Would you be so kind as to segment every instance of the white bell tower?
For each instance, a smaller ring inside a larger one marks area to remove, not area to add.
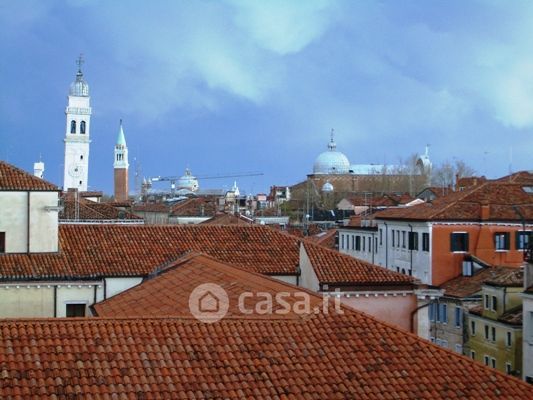
[[[85,82],[81,68],[84,61],[81,54],[77,61],[78,71],[76,75],[76,79],[70,86],[68,101],[68,105],[65,110],[66,118],[65,149],[64,172],[64,181],[63,190],[66,191],[72,187],[81,191],[87,191],[88,183],[89,150],[90,138],[90,122],[91,112],[89,90],[89,85]]]

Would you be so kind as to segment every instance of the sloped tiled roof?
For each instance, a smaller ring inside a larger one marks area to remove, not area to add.
[[[471,276],[461,276],[450,280],[441,285],[440,288],[444,290],[444,294],[451,297],[462,298],[471,296],[481,291],[483,285],[489,281],[516,271],[516,268],[504,267],[487,267]]]
[[[4,161],[0,161],[0,191],[59,191],[58,187],[21,169],[14,166]]]
[[[486,284],[494,286],[511,287],[522,287],[524,280],[524,273],[522,268],[512,268],[510,270],[498,275],[491,278],[486,281]]]
[[[301,319],[265,318],[229,318],[210,324],[187,318],[152,318],[108,319],[104,318],[29,320],[5,320],[0,323],[0,398],[39,399],[80,398],[89,400],[111,398],[144,399],[150,398],[173,399],[393,399],[532,399],[533,389],[526,383],[437,346],[361,313],[346,311],[342,316],[331,311],[328,315],[322,313]]]
[[[377,219],[393,219],[447,221],[480,221],[482,205],[488,205],[489,211],[487,220],[496,221],[517,221],[521,219],[516,209],[528,220],[533,220],[533,195],[523,190],[523,184],[497,181],[488,181],[480,185],[468,188],[463,191],[455,192],[437,199],[430,203],[425,203],[409,207],[387,209],[376,214]]]
[[[508,311],[507,311],[498,318],[499,321],[512,325],[516,325],[521,326],[523,321],[523,309],[522,305],[520,305]]]
[[[102,276],[144,276],[160,265],[174,261],[188,251],[200,251],[226,262],[265,274],[295,274],[299,259],[298,239],[261,226],[236,226],[180,225],[165,226],[149,225],[59,225],[59,253],[25,254],[0,254],[0,279],[84,278]]]
[[[323,231],[316,234],[308,237],[308,241],[309,240],[317,244],[330,249],[336,249],[336,239],[337,229],[333,228],[326,231]]]
[[[411,285],[415,283],[414,278],[364,261],[311,243],[304,242],[305,250],[313,267],[318,279],[321,284],[353,284],[373,286],[392,285]]]
[[[59,219],[67,219],[71,220],[76,218],[80,220],[122,220],[126,219],[129,220],[133,219],[138,220],[143,220],[139,217],[126,211],[115,208],[112,204],[95,202],[81,198],[77,200],[69,193],[64,195],[63,202],[63,209],[59,214]]]
[[[268,293],[274,298],[276,294],[282,292],[287,293],[283,300],[292,306],[303,298],[294,296],[294,292],[303,293],[301,288],[283,283],[278,280],[219,262],[210,257],[197,253],[188,255],[171,265],[155,278],[146,280],[141,284],[129,289],[93,306],[98,316],[115,317],[154,316],[192,316],[189,309],[189,297],[194,289],[198,286],[206,283],[218,285],[227,293],[229,306],[227,316],[241,316],[246,315],[239,309],[239,297],[244,293],[254,294],[244,298],[245,311],[252,310],[257,303],[265,300],[264,293]],[[321,297],[307,294],[312,301],[312,307],[321,304]],[[282,308],[280,304],[275,303],[272,309],[274,313]],[[294,317],[294,313],[282,314],[289,317]]]
[[[253,220],[249,219],[246,219],[243,217],[228,213],[218,213],[211,218],[205,221],[201,222],[201,224],[206,225],[249,225],[253,223]]]
[[[137,212],[150,212],[169,213],[170,209],[170,207],[162,203],[147,203],[143,204],[134,204],[132,207],[132,211]]]
[[[146,276],[157,268],[172,263],[189,251],[202,252],[220,261],[267,275],[296,275],[299,261],[301,239],[265,226],[255,225],[231,225],[225,226],[211,225],[59,225],[59,253],[0,254],[0,280],[49,279],[74,279],[107,276]],[[351,257],[307,241],[306,248],[321,282],[326,283],[376,285],[411,283],[412,278]]]
[[[213,216],[216,212],[217,208],[216,199],[215,197],[198,197],[196,198],[191,198],[178,203],[171,207],[171,216]]]

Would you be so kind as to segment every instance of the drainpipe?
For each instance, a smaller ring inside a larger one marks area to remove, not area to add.
[[[420,310],[428,306],[433,303],[431,301],[423,305],[419,306],[412,311],[411,310],[410,317],[410,332],[413,333],[417,333],[415,332],[414,331],[414,317],[418,312]],[[428,317],[430,328],[430,334],[431,332],[431,320],[429,320],[429,315]]]
[[[27,253],[30,253],[30,208],[30,191],[27,191]]]
[[[54,318],[58,317],[57,316],[57,285],[54,285]]]
[[[410,253],[410,263],[411,275],[413,271],[413,249],[411,248],[409,249]],[[413,228],[411,224],[408,224],[409,228],[410,228],[411,240],[414,244],[413,235]],[[408,247],[410,243],[409,243],[410,241],[408,239]],[[412,247],[414,246],[409,246]]]
[[[386,222],[384,222],[384,224],[386,229],[385,236],[386,245],[385,254],[386,258],[385,263],[386,268],[388,268],[388,226]]]

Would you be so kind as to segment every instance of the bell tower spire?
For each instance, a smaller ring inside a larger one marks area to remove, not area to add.
[[[123,128],[122,119],[120,119],[119,131],[116,144],[114,150],[114,197],[116,202],[123,202],[128,200],[129,196],[128,170],[129,166],[128,159],[128,151]]]
[[[88,183],[89,152],[90,138],[90,120],[92,112],[90,105],[89,87],[84,79],[81,67],[84,62],[83,57],[81,53],[76,62],[78,69],[76,76],[75,81],[71,83],[68,98],[68,104],[65,111],[66,119],[66,125],[64,143],[65,143],[64,176],[63,191],[72,188],[82,191],[87,191]]]

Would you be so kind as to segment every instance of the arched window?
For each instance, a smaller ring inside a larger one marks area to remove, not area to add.
[[[85,121],[81,121],[80,126],[80,132],[81,134],[85,134],[86,128],[86,123]]]
[[[71,134],[75,134],[76,132],[76,121],[72,120],[70,126],[70,132]]]

